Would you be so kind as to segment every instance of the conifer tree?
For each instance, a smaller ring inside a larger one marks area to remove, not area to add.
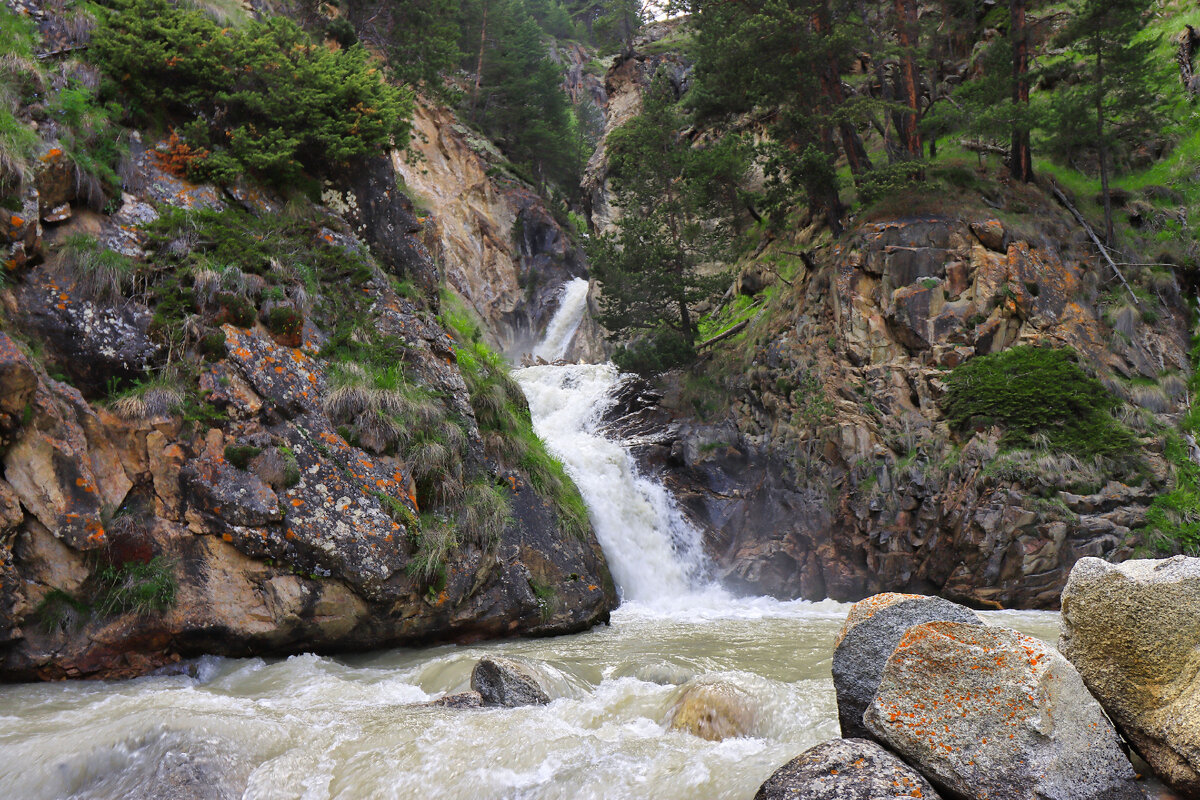
[[[1075,155],[1080,149],[1095,153],[1102,187],[1106,243],[1112,244],[1114,236],[1110,183],[1115,147],[1141,141],[1153,132],[1160,102],[1155,93],[1156,69],[1152,59],[1157,42],[1152,38],[1140,35],[1153,0],[1075,0],[1070,18],[1058,39],[1079,59],[1071,65],[1071,71],[1078,81],[1061,86],[1052,100],[1052,122],[1048,131],[1051,147],[1059,153]]]
[[[676,104],[675,93],[667,76],[660,70],[644,95],[642,113],[609,136],[610,173],[622,213],[615,233],[597,235],[588,243],[588,253],[602,289],[600,321],[614,336],[647,338],[653,357],[627,360],[622,367],[652,370],[677,364],[690,356],[698,327],[690,307],[711,297],[728,283],[727,274],[702,274],[700,268],[721,260],[729,242],[728,227],[721,212],[721,192],[712,190],[711,175],[735,173],[737,155],[728,149],[698,150],[679,137],[685,121]]]

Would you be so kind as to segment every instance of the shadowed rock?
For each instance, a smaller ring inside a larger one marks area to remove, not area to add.
[[[684,731],[709,741],[720,741],[726,738],[749,735],[757,717],[752,697],[745,691],[729,683],[697,682],[686,687],[672,708],[670,726],[673,730]]]

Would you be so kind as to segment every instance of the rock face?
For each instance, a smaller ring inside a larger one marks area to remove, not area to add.
[[[504,158],[494,145],[463,126],[449,110],[421,101],[414,112],[415,148],[424,157],[419,164],[410,164],[397,155],[394,168],[427,207],[416,212],[423,227],[422,237],[444,267],[448,284],[484,319],[490,341],[516,360],[530,352],[558,306],[558,289],[574,277],[587,277],[587,268],[580,249],[549,212],[543,200],[520,180],[503,172]],[[599,330],[589,317],[577,332],[567,359],[604,360],[604,349]]]
[[[551,698],[541,684],[535,672],[525,664],[505,657],[494,656],[481,659],[473,669],[471,677],[471,689],[479,694],[483,705],[511,707],[548,704]]]
[[[898,758],[873,742],[861,739],[849,738],[829,741],[812,748],[783,766],[762,784],[755,796],[755,800],[899,800],[913,798],[940,800],[940,796],[922,776]]]
[[[863,719],[869,732],[951,796],[992,800],[1023,800],[1034,797],[1062,800],[1139,800],[1145,796],[1135,782],[1133,769],[1121,749],[1117,734],[1073,667],[1061,655],[1038,640],[1007,629],[951,622],[928,622],[909,629],[886,664],[878,691]]]
[[[672,730],[684,731],[709,741],[718,741],[732,737],[750,735],[757,715],[754,699],[745,691],[732,684],[721,682],[699,681],[687,685],[671,710],[670,725]]]
[[[1072,565],[1083,556],[1118,561],[1131,556],[1150,504],[1171,478],[1159,444],[1148,443],[1137,450],[1150,476],[1139,484],[1127,475],[1032,451],[1001,452],[998,429],[950,431],[940,405],[948,369],[974,357],[1021,344],[1069,347],[1131,406],[1140,399],[1129,387],[1132,379],[1159,381],[1163,369],[1189,372],[1185,316],[1175,294],[1167,291],[1158,324],[1139,326],[1129,342],[1112,334],[1095,299],[1093,254],[1075,244],[1072,223],[1034,188],[1025,187],[1006,201],[1032,209],[1023,224],[1002,225],[986,211],[964,210],[957,216],[918,215],[863,223],[835,243],[814,224],[763,250],[773,264],[788,263],[791,285],[780,285],[744,332],[717,345],[704,363],[704,389],[691,376],[667,375],[658,383],[660,436],[638,451],[647,470],[660,472],[701,531],[720,578],[739,591],[789,598],[856,600],[885,590],[939,595],[971,606],[1055,608]],[[1170,424],[1182,401],[1163,395],[1162,425]],[[811,264],[787,255],[812,250]]]
[[[1058,647],[1076,667],[1087,685],[1134,748],[1167,783],[1190,798],[1200,796],[1200,576],[1200,559],[1179,556],[1165,560],[1136,560],[1113,566],[1095,558],[1082,559],[1073,569],[1063,596],[1062,634]]]
[[[833,659],[832,671],[837,698],[839,717],[843,738],[869,738],[870,734],[863,722],[863,716],[878,690],[885,666],[907,630],[916,625],[933,621],[949,621],[982,626],[982,620],[972,611],[942,598],[889,593],[872,597],[854,604],[839,635]]]

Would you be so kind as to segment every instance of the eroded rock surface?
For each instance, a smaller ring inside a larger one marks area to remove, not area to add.
[[[1180,556],[1163,560],[1134,560],[1115,566],[1090,557],[1075,565],[1063,595],[1062,635],[1058,647],[1072,663],[1123,734],[1160,777],[1188,797],[1200,797],[1200,559]]]

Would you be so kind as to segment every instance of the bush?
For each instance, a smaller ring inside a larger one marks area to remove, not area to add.
[[[977,426],[1000,425],[1003,430],[1001,445],[1006,448],[1027,448],[1035,445],[1035,436],[1044,440],[1050,449],[1083,457],[1122,455],[1135,447],[1136,439],[1110,413],[1119,402],[1096,379],[1089,376],[1075,363],[1072,350],[1020,346],[998,353],[974,358],[954,369],[947,381],[947,391],[942,401],[943,411],[952,426],[961,429]]]
[[[90,55],[105,72],[112,85],[125,96],[137,116],[150,117],[162,111],[187,122],[180,129],[190,149],[186,166],[191,177],[227,181],[242,168],[280,186],[294,181],[304,169],[318,173],[325,164],[343,165],[407,140],[412,104],[411,94],[386,83],[361,44],[333,51],[313,41],[294,22],[277,16],[255,21],[236,29],[224,28],[203,13],[179,7],[165,0],[115,0],[91,39]]]
[[[262,453],[262,449],[258,447],[247,445],[239,445],[231,444],[224,447],[224,457],[227,462],[240,470],[245,470],[249,464],[249,462]]]
[[[101,616],[132,612],[140,615],[163,612],[175,604],[177,585],[170,562],[162,556],[157,556],[147,562],[129,562],[119,565],[107,565],[101,568],[96,575],[97,585],[93,608]]]
[[[692,342],[685,336],[671,329],[665,329],[640,340],[618,347],[613,355],[613,361],[621,370],[647,376],[651,376],[689,363],[695,359],[696,354]]]

